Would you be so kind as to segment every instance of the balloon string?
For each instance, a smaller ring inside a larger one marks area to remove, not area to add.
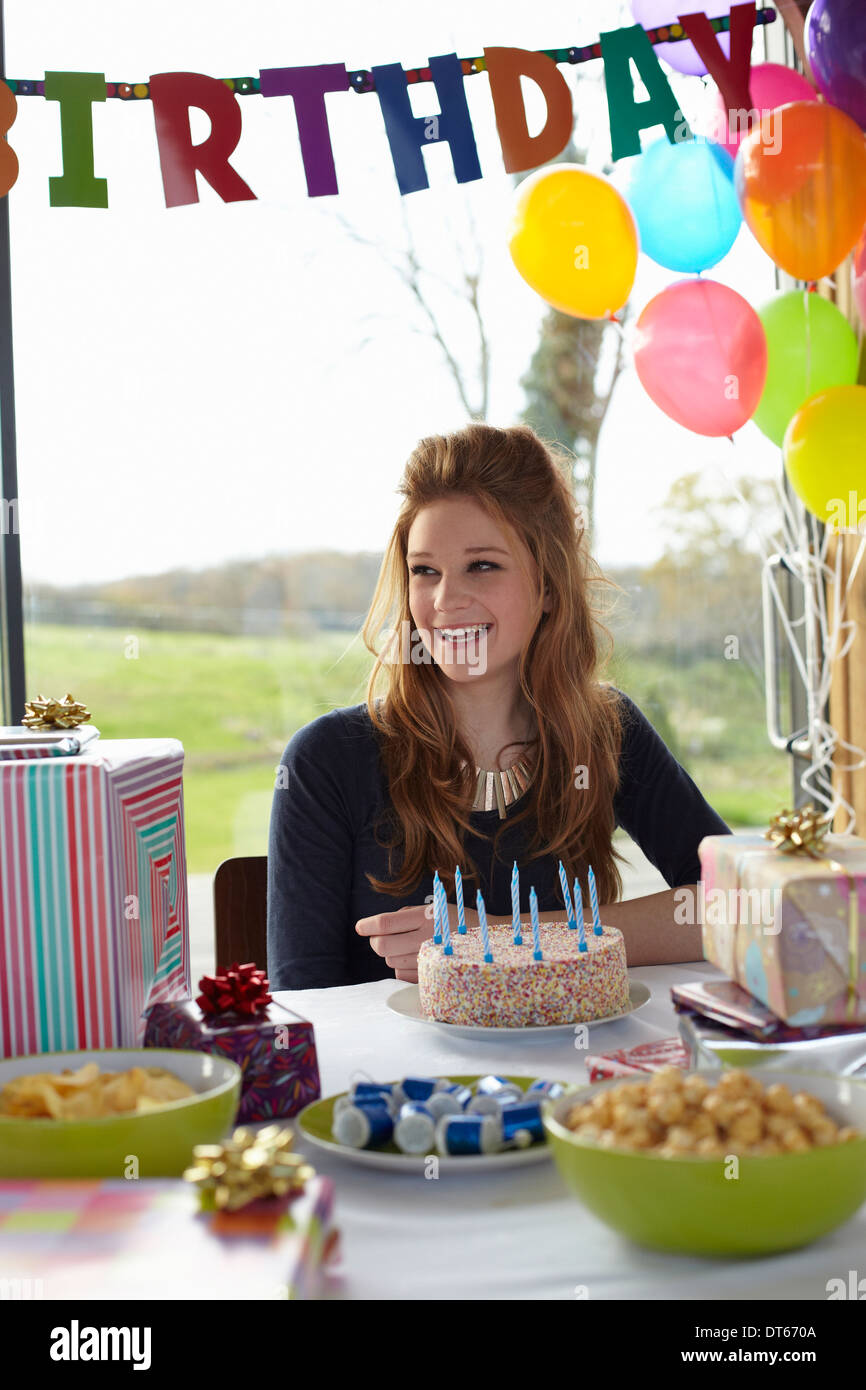
[[[832,783],[833,772],[853,772],[866,766],[866,751],[843,738],[822,715],[830,695],[834,670],[850,649],[858,630],[855,620],[845,617],[848,599],[866,551],[866,536],[862,536],[844,583],[842,577],[843,546],[838,545],[833,566],[827,560],[831,530],[827,526],[819,543],[817,519],[809,513],[796,495],[790,500],[777,479],[777,488],[782,514],[781,536],[772,537],[790,575],[803,585],[804,616],[791,620],[776,582],[765,539],[753,522],[751,529],[756,536],[777,615],[786,636],[790,653],[806,694],[808,710],[807,736],[809,765],[798,779],[803,790],[825,806],[831,816],[844,810],[847,822],[842,834],[852,834],[856,824],[855,808]],[[720,471],[748,515],[751,509],[735,481],[720,464]],[[828,613],[824,584],[832,585],[832,614]],[[804,629],[806,652],[802,652],[794,629]],[[844,764],[839,758],[843,752],[854,757]]]
[[[624,342],[627,338],[622,321],[618,315],[614,314],[608,310],[605,315],[605,320],[614,327],[619,336]]]

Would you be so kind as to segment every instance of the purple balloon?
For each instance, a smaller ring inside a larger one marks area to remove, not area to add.
[[[631,9],[637,23],[647,30],[670,25],[677,22],[679,13],[696,13],[699,7],[690,4],[682,5],[676,0],[631,0]],[[691,75],[704,75],[708,70],[691,42],[684,40],[654,45],[654,53],[677,71]],[[703,12],[711,18],[717,18],[729,14],[733,0],[719,0],[718,3],[705,4]],[[730,56],[730,33],[716,35],[726,57]]]
[[[818,89],[827,100],[851,116],[862,128],[866,129],[866,3],[862,0],[813,0],[805,22],[806,47],[809,61]]]

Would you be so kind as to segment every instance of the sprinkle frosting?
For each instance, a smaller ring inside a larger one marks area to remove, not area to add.
[[[579,952],[578,932],[561,923],[542,923],[543,961],[534,961],[531,931],[524,925],[522,946],[513,945],[511,925],[489,926],[493,963],[484,963],[481,933],[470,929],[465,935],[452,932],[453,956],[444,956],[442,946],[426,939],[418,954],[418,971],[421,1008],[426,1017],[466,1026],[515,1027],[564,1024],[591,1020],[620,1012],[629,1006],[629,993],[624,940],[619,929],[604,927],[601,937],[587,930],[587,952]]]

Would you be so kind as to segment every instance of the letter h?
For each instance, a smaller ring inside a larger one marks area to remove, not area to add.
[[[449,144],[456,177],[459,183],[480,179],[482,175],[464,88],[461,63],[456,53],[430,58],[429,67],[441,107],[437,118],[438,132],[429,135],[430,116],[416,117],[412,112],[405,72],[400,64],[389,64],[373,67],[372,72],[384,120],[399,188],[402,195],[430,187],[421,148],[444,139]]]

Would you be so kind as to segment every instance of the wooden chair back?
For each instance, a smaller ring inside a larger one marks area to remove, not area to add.
[[[263,969],[267,969],[267,856],[247,856],[227,859],[219,865],[214,878],[214,910],[216,969],[220,970],[234,963],[252,962]]]

